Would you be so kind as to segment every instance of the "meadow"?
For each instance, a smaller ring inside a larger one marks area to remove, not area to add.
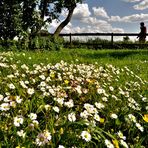
[[[52,148],[106,148],[146,148],[148,144],[148,67],[148,50],[97,50],[75,49],[63,49],[59,51],[19,51],[0,52],[0,138],[0,147],[15,148],[47,147]]]

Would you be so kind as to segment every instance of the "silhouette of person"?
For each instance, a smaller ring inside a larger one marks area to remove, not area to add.
[[[137,38],[139,38],[139,42],[140,42],[144,43],[146,40],[146,36],[147,30],[145,24],[144,26],[144,22],[141,22],[140,25],[140,31],[141,29],[140,33],[139,33]]]

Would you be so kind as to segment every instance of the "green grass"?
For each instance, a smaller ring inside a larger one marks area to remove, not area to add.
[[[27,148],[38,147],[61,148],[59,147],[70,148],[74,147],[83,148],[102,148],[111,147],[142,148],[146,148],[148,144],[148,137],[147,133],[148,129],[148,91],[147,87],[148,73],[148,52],[145,50],[102,50],[100,51],[80,49],[64,49],[60,51],[42,51],[6,52],[0,53],[0,147],[13,148],[25,147]]]
[[[102,65],[107,64],[112,64],[115,66],[122,67],[127,66],[131,69],[137,74],[141,77],[148,80],[148,67],[147,69],[148,61],[148,50],[97,50],[79,49],[64,49],[60,51],[44,51],[42,52],[38,51],[16,52],[13,56],[14,60],[19,61],[20,59],[21,63],[25,63],[28,65],[33,65],[34,63],[39,64],[39,63],[43,63],[47,64],[50,63],[54,64],[63,60],[70,63],[75,61],[78,60],[77,63],[92,63],[99,62],[97,63]],[[25,56],[23,56],[23,53],[25,53]],[[31,58],[31,59],[28,58],[32,57]]]

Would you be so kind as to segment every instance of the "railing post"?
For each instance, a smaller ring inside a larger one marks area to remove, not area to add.
[[[111,33],[111,44],[113,48],[113,33]]]
[[[70,46],[72,42],[72,37],[71,33],[69,34],[70,40]]]

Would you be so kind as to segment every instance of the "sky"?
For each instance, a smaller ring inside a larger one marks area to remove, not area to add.
[[[85,33],[83,32],[90,33],[120,33],[136,33],[140,32],[140,22],[143,21],[147,27],[148,29],[148,0],[83,0],[83,4],[77,4],[77,6],[74,11],[71,22],[62,30],[62,33]],[[54,32],[55,29],[60,22],[54,21],[53,21],[48,28],[49,32]],[[63,10],[63,12],[60,18],[61,21],[65,18],[67,14],[67,10]]]

